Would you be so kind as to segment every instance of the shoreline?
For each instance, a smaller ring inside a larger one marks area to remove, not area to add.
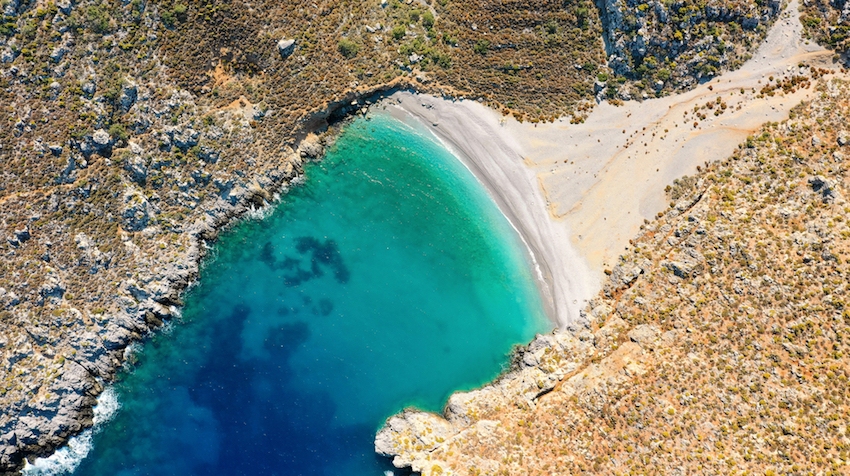
[[[545,199],[533,173],[523,162],[522,156],[503,133],[491,125],[497,118],[497,113],[473,101],[449,101],[425,94],[399,91],[382,100],[388,114],[401,121],[413,120],[424,126],[456,157],[467,167],[484,187],[525,245],[547,313],[555,325],[562,328],[582,320],[580,312],[589,297],[597,292],[602,285],[571,243],[570,232],[565,222],[550,219],[544,205]]]

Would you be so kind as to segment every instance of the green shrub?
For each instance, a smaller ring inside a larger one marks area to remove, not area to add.
[[[103,9],[96,5],[90,5],[86,10],[86,22],[94,33],[105,33],[109,28],[110,17]]]
[[[490,43],[489,41],[485,39],[480,39],[473,48],[476,53],[481,54],[485,54],[489,49]]]
[[[430,11],[426,11],[423,15],[422,20],[423,26],[429,29],[432,28],[435,22],[435,19],[433,15]]]
[[[350,40],[344,38],[339,41],[338,46],[338,50],[345,58],[350,58],[356,55],[360,47],[357,44]]]
[[[412,9],[409,14],[409,18],[411,23],[417,23],[419,20],[421,16],[421,12],[417,9]]]
[[[175,17],[172,11],[164,11],[161,15],[161,19],[164,24],[168,27],[170,27],[174,25],[175,21]]]
[[[433,51],[431,54],[431,58],[434,62],[436,64],[443,68],[449,68],[451,65],[451,58],[448,54],[437,51]]]
[[[399,40],[403,38],[406,34],[406,30],[404,26],[403,25],[399,25],[394,27],[392,31],[392,35],[395,40]]]
[[[129,134],[124,126],[120,124],[115,123],[110,126],[108,132],[113,139],[117,142],[124,142],[129,138]]]

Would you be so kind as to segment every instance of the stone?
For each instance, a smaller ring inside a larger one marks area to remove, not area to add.
[[[318,158],[324,153],[324,149],[322,145],[316,141],[304,140],[300,145],[298,150],[301,157],[308,158]]]
[[[15,238],[21,243],[23,243],[29,240],[31,236],[28,226],[24,226],[23,228],[14,230],[14,234]]]
[[[125,229],[133,231],[139,231],[145,228],[155,214],[155,209],[141,192],[135,188],[129,187],[125,191],[123,197],[124,208],[122,212],[123,221]]]
[[[840,146],[844,146],[848,144],[849,141],[850,143],[850,134],[846,131],[840,131],[838,134],[837,141]]]
[[[6,46],[0,47],[0,63],[12,63],[17,57],[20,53],[20,50],[17,48],[12,48],[14,42],[10,41]]]
[[[49,276],[42,285],[39,290],[39,293],[42,298],[47,298],[52,297],[61,298],[64,294],[66,290],[65,286],[59,278],[55,276]]]
[[[98,129],[92,136],[92,144],[98,151],[103,150],[109,148],[112,144],[112,139],[108,132],[102,129]]]
[[[808,184],[812,187],[813,191],[820,193],[824,202],[830,202],[835,200],[836,196],[835,185],[834,181],[828,179],[821,175],[817,175],[808,179]]]
[[[213,164],[219,160],[220,156],[219,151],[207,146],[201,146],[199,153],[199,158],[205,162]]]
[[[198,144],[200,137],[200,133],[192,128],[181,129],[179,128],[175,128],[170,131],[171,138],[175,146],[185,150]]]
[[[660,333],[657,326],[649,324],[643,324],[637,326],[628,333],[627,335],[630,340],[645,348],[653,348],[655,343],[659,338]]]
[[[67,51],[65,47],[61,46],[56,46],[52,51],[50,55],[50,59],[54,62],[58,63],[62,60]]]
[[[146,179],[148,170],[146,161],[140,155],[131,155],[126,161],[123,168],[130,173],[133,180],[138,183],[143,183]]]
[[[293,39],[281,39],[277,44],[278,51],[282,59],[286,59],[295,51],[296,41]]]
[[[82,85],[81,89],[84,94],[89,97],[91,97],[95,94],[96,90],[96,85],[92,82],[86,82],[86,83]]]
[[[56,7],[65,15],[70,15],[73,5],[71,0],[57,0],[55,3]]]
[[[127,113],[136,101],[138,96],[138,89],[136,84],[132,82],[127,82],[122,86],[120,95],[118,100],[120,104],[123,111]]]

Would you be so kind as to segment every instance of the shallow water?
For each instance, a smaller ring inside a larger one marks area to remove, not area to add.
[[[201,274],[200,284],[188,294],[181,323],[144,345],[135,368],[114,387],[122,408],[91,440],[93,449],[73,474],[82,475],[188,475],[192,474],[381,475],[393,466],[373,453],[373,437],[385,418],[409,405],[439,412],[451,392],[476,387],[498,375],[512,346],[550,329],[519,238],[472,175],[425,131],[378,114],[372,121],[360,119],[348,126],[322,162],[308,166],[305,183],[293,189],[267,218],[242,222],[222,236]]]

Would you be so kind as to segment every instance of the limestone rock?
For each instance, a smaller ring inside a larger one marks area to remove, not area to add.
[[[92,136],[92,144],[96,150],[101,151],[109,148],[112,144],[112,139],[108,132],[102,129],[98,129]]]
[[[131,155],[125,160],[124,169],[128,171],[135,182],[142,183],[146,180],[148,171],[146,159],[138,155]]]
[[[132,82],[128,82],[122,86],[121,91],[118,100],[120,104],[123,111],[128,112],[136,101],[138,96],[138,89],[136,84]]]
[[[817,175],[808,179],[808,184],[812,187],[813,191],[820,193],[824,202],[830,202],[835,200],[837,196],[837,192],[835,189],[835,182],[821,175]]]
[[[191,128],[181,128],[177,127],[169,130],[166,133],[170,138],[174,145],[179,148],[184,150],[197,145],[200,139],[200,132],[197,131]]]
[[[122,216],[124,220],[124,225],[127,230],[138,231],[145,228],[155,214],[155,209],[143,194],[138,190],[128,186],[124,193],[123,198],[124,207],[122,211]]]
[[[296,43],[294,39],[281,39],[277,44],[278,51],[282,59],[289,57],[295,50]]]

